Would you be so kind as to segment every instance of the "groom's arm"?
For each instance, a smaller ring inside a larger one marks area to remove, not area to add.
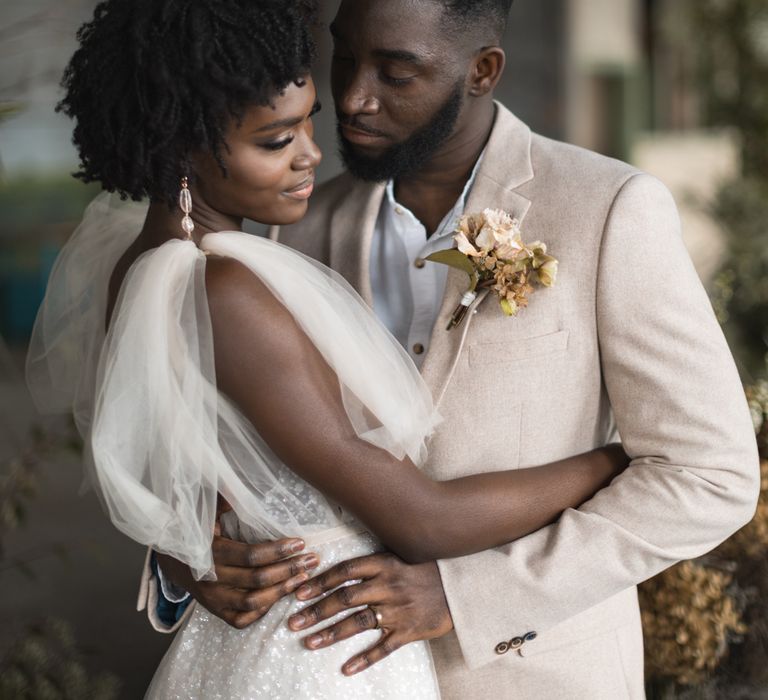
[[[737,372],[709,302],[682,244],[675,205],[666,189],[653,178],[641,174],[630,179],[618,193],[605,228],[599,270],[597,308],[603,378],[631,466],[578,510],[566,510],[557,522],[513,543],[476,554],[439,562],[442,588],[436,579],[409,604],[410,626],[423,629],[436,601],[445,595],[464,657],[472,669],[499,658],[498,644],[533,631],[539,634],[637,584],[682,559],[693,558],[707,552],[752,518],[759,489],[759,468],[754,433]],[[311,596],[362,574],[380,581],[375,597],[382,599],[382,585],[391,596],[408,574],[404,564],[385,559],[361,560],[320,578]],[[308,614],[324,620],[334,611],[328,602],[313,605]],[[353,601],[355,605],[377,603],[362,596]],[[338,623],[328,641],[340,635]]]
[[[597,316],[603,380],[631,466],[610,485],[577,510],[566,510],[559,521],[515,543],[473,556],[439,562],[442,579],[465,660],[473,668],[495,660],[494,644],[533,629],[540,633],[649,578],[678,561],[693,558],[711,550],[752,518],[760,488],[758,455],[752,424],[736,368],[706,295],[682,243],[676,206],[666,188],[650,176],[636,175],[618,192],[604,230],[597,288]],[[477,571],[490,574],[478,587]]]

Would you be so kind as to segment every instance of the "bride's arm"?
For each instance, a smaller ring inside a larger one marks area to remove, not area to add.
[[[429,479],[408,460],[399,461],[388,453],[358,438],[346,416],[337,377],[288,312],[252,273],[235,261],[210,258],[206,277],[213,329],[218,387],[238,406],[277,455],[300,476],[354,514],[392,550],[410,563],[459,556],[510,542],[554,521],[564,509],[578,506],[604,486],[626,465],[626,457],[618,445],[535,468],[493,472],[440,482]]]

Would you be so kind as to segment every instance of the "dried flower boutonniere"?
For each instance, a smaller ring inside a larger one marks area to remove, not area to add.
[[[479,289],[493,289],[498,295],[501,308],[505,315],[512,316],[528,304],[528,298],[534,290],[534,282],[550,288],[555,282],[559,262],[547,252],[546,245],[539,241],[526,245],[522,240],[518,221],[502,210],[486,209],[482,213],[465,215],[459,221],[454,239],[458,247],[430,254],[426,259],[451,266],[466,272],[470,279],[470,286],[451,317],[447,331],[460,324],[477,295]]]

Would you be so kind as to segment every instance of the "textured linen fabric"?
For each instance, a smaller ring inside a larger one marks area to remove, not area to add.
[[[452,270],[422,370],[445,420],[431,440],[426,469],[434,478],[445,479],[483,471],[531,467],[586,451],[615,439],[617,426],[632,464],[618,479],[577,510],[567,510],[557,523],[507,545],[466,557],[438,562],[456,631],[430,644],[443,698],[455,700],[496,697],[608,700],[644,698],[642,633],[635,585],[678,560],[707,552],[753,517],[759,489],[759,461],[750,416],[732,357],[683,244],[675,205],[663,184],[623,163],[536,135],[499,103],[495,124],[465,211],[500,207],[519,219],[525,240],[543,240],[561,263],[556,287],[534,293],[530,306],[513,319],[503,317],[494,299],[479,297],[461,328],[448,332],[444,328],[467,284],[465,275]],[[319,188],[302,223],[271,232],[274,237],[337,270],[372,304],[369,255],[385,185],[370,185],[344,174]],[[497,654],[496,645],[535,632],[521,647]],[[149,617],[159,627],[151,605]]]

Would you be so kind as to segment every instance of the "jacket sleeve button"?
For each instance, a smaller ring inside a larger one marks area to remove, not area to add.
[[[522,646],[524,640],[520,637],[514,637],[509,643],[509,647],[513,649],[516,649]]]
[[[509,643],[507,642],[502,642],[498,644],[497,644],[495,648],[495,652],[500,655],[505,654],[509,649]]]
[[[535,631],[531,631],[527,633],[526,633],[523,639],[526,643],[532,641],[537,638],[537,634]]]

